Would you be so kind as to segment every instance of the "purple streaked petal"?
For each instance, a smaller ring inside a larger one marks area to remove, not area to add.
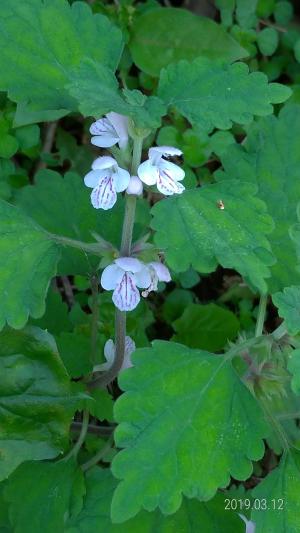
[[[148,265],[151,266],[155,271],[159,281],[170,282],[171,280],[171,276],[169,270],[163,263],[159,262],[152,262]]]
[[[117,167],[117,163],[115,159],[109,156],[103,156],[99,157],[93,162],[92,167],[93,170],[96,170],[101,169],[99,170],[111,168],[115,166],[116,167]]]
[[[114,263],[110,265],[109,265],[103,270],[100,281],[101,286],[106,290],[114,290],[122,278],[124,272]]]
[[[134,273],[141,271],[143,267],[144,266],[142,262],[135,258],[131,257],[120,257],[115,260],[115,262],[123,271]]]
[[[112,300],[116,307],[122,311],[130,311],[136,308],[140,300],[140,295],[138,290],[135,284],[133,275],[128,272],[124,272],[121,281],[117,285],[113,293]]]
[[[112,208],[116,202],[117,198],[117,194],[115,188],[115,184],[113,176],[108,175],[100,180],[98,185],[93,190],[91,194],[91,203],[95,209],[100,209],[107,210]]]
[[[167,196],[175,194],[181,194],[185,189],[185,188],[182,184],[175,180],[173,178],[171,174],[164,170],[163,170],[159,173],[159,177],[157,181],[157,189],[163,194]]]
[[[89,130],[92,135],[96,135],[98,136],[109,133],[110,134],[116,134],[116,131],[115,131],[113,126],[110,121],[106,118],[105,117],[100,119],[99,119],[92,123]]]
[[[94,188],[98,185],[99,181],[103,175],[103,172],[105,171],[97,170],[93,170],[91,171],[85,175],[84,180],[84,182],[87,187]]]
[[[185,171],[179,166],[173,163],[168,161],[162,160],[159,165],[159,168],[160,172],[164,171],[173,177],[171,178],[175,180],[176,181],[180,181],[184,179],[185,175]]]
[[[141,181],[150,186],[155,184],[157,181],[159,175],[159,171],[157,166],[153,165],[150,160],[147,160],[141,164],[138,168],[138,176],[141,180]]]

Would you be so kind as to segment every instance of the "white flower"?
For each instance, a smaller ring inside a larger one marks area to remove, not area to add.
[[[151,278],[151,282],[147,290],[142,292],[142,297],[147,297],[151,291],[157,291],[158,287],[158,282],[161,281],[167,282],[171,281],[171,276],[169,271],[167,267],[163,264],[159,262],[152,262],[147,265],[148,267]]]
[[[91,196],[91,202],[94,208],[107,210],[112,208],[116,202],[117,198],[117,193],[125,190],[128,186],[130,179],[130,175],[128,171],[119,167],[115,159],[109,156],[104,156],[96,159],[92,165],[92,169],[84,178],[85,185],[93,189]]]
[[[179,182],[184,178],[185,174],[184,170],[177,165],[163,158],[176,155],[181,155],[182,153],[178,148],[163,146],[160,147],[156,147],[150,148],[148,154],[150,158],[141,164],[138,169],[138,176],[144,183],[150,186],[156,184],[158,189],[162,194],[166,195],[181,194],[186,188]]]
[[[126,257],[115,259],[114,263],[106,267],[103,272],[101,278],[101,284],[104,289],[114,291],[112,299],[116,307],[123,311],[129,311],[135,309],[140,300],[140,294],[138,288],[147,288],[151,283],[151,277],[148,267],[136,258]]]
[[[108,148],[113,146],[118,143],[120,148],[121,149],[125,148],[128,142],[128,117],[112,112],[107,114],[104,118],[98,120],[92,124],[90,128],[90,132],[93,136],[91,140],[91,144],[104,148]]]
[[[131,176],[129,184],[126,190],[127,194],[134,195],[141,195],[143,191],[143,185],[141,179],[136,176]]]
[[[239,514],[240,518],[245,522],[246,526],[246,528],[245,533],[255,533],[255,531],[256,527],[254,522],[250,520],[247,519],[243,514]]]
[[[112,339],[110,339],[105,343],[104,350],[104,354],[106,361],[104,364],[96,365],[93,369],[93,371],[104,371],[109,369],[112,365],[114,361],[115,355],[115,345]],[[131,360],[131,354],[135,351],[136,347],[135,342],[129,336],[125,336],[125,347],[124,360],[122,365],[121,370],[129,368],[133,366]]]

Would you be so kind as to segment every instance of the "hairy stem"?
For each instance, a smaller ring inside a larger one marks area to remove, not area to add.
[[[110,449],[113,442],[113,435],[111,435],[103,447],[88,461],[81,466],[81,467],[84,472],[86,471],[98,463],[105,455],[109,450]]]
[[[268,295],[261,295],[259,304],[257,320],[256,325],[255,333],[255,337],[258,337],[262,335],[263,331],[264,324],[266,312]]]

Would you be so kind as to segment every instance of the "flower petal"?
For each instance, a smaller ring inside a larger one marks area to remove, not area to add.
[[[119,146],[121,149],[126,147],[128,140],[128,117],[125,116],[114,112],[111,112],[107,114],[107,118],[113,126],[113,127],[116,132],[118,136],[118,140]]]
[[[104,355],[106,360],[109,364],[110,367],[112,363],[113,363],[115,355],[115,347],[114,343],[112,339],[108,339],[110,340],[107,340],[104,346]]]
[[[173,163],[168,161],[162,160],[159,165],[159,167],[160,171],[164,171],[171,175],[174,180],[177,181],[181,181],[185,176],[185,171],[179,166]]]
[[[151,274],[149,269],[148,266],[144,265],[144,268],[140,271],[134,274],[134,279],[137,286],[137,287],[142,288],[148,288],[151,283]]]
[[[103,270],[100,281],[101,286],[106,290],[114,290],[122,278],[123,274],[123,271],[114,263],[110,265],[109,265]]]
[[[91,171],[85,175],[84,180],[85,185],[88,187],[95,188],[98,184],[103,174],[103,171],[95,170],[93,170]]]
[[[115,263],[123,270],[129,272],[135,273],[141,271],[143,267],[144,266],[142,262],[135,258],[131,257],[120,257],[115,260]]]
[[[117,167],[117,161],[113,158],[109,156],[102,156],[100,157],[99,157],[93,162],[92,167],[93,170],[100,169],[107,169],[112,167],[115,166]]]
[[[115,184],[113,176],[108,175],[110,176],[106,176],[100,180],[98,185],[93,190],[91,194],[91,202],[94,208],[99,209],[107,210],[112,208],[116,202],[117,198],[117,194],[115,188]]]
[[[154,161],[155,163],[160,160],[163,156],[167,157],[174,156],[181,156],[183,152],[179,149],[174,147],[168,146],[157,146],[159,147],[154,147],[150,148],[148,153],[149,155],[150,160]]]
[[[108,133],[104,133],[104,134],[97,136],[93,136],[91,139],[91,144],[98,147],[104,148],[108,148],[113,146],[119,142],[119,138],[116,136]]]
[[[134,282],[133,275],[128,272],[124,272],[121,281],[117,285],[113,293],[112,300],[116,307],[122,311],[129,311],[135,309],[138,304],[140,300],[140,295],[138,290]]]
[[[100,119],[99,119],[92,123],[89,130],[92,135],[95,135],[100,136],[107,133],[112,134],[116,134],[116,132],[111,122],[105,117]]]
[[[177,181],[175,181],[171,175],[167,172],[163,170],[159,173],[159,177],[157,183],[157,188],[162,194],[166,195],[181,194],[185,189],[185,188],[182,184]]]
[[[128,171],[124,169],[118,167],[118,170],[114,173],[116,192],[121,192],[125,190],[127,188],[130,181],[130,175]]]
[[[163,263],[159,262],[152,262],[148,265],[151,266],[155,271],[159,281],[170,282],[171,280],[171,276],[169,270]]]
[[[125,339],[125,354],[123,363],[121,369],[125,369],[129,368],[133,366],[131,359],[131,354],[136,350],[136,346],[134,341],[132,340],[130,336],[126,336]]]
[[[150,186],[155,184],[157,181],[159,173],[158,168],[158,167],[152,164],[150,160],[148,160],[144,162],[138,167],[138,176],[141,180],[141,181]]]

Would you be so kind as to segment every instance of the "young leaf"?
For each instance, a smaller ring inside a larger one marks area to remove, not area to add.
[[[0,335],[0,387],[1,409],[0,420],[0,478],[4,479],[21,463],[28,460],[36,460],[53,458],[62,452],[67,442],[68,431],[73,412],[79,399],[72,394],[69,379],[63,365],[58,357],[55,344],[52,337],[46,332],[34,327],[29,327],[21,331],[16,331],[5,329]]]
[[[163,516],[159,511],[151,513],[142,511],[135,517],[123,524],[119,525],[111,523],[110,514],[110,507],[112,495],[117,483],[108,469],[101,469],[97,467],[86,473],[86,495],[81,513],[75,518],[68,521],[65,533],[91,533],[95,531],[110,533],[152,533],[158,531],[165,533],[199,533],[199,523],[206,533],[241,533],[245,530],[243,523],[235,512],[225,509],[224,500],[226,493],[216,495],[214,499],[206,503],[202,503],[194,499],[184,499],[180,508],[177,513],[170,517]]]
[[[272,295],[272,299],[275,306],[278,307],[278,312],[279,316],[283,318],[286,326],[289,333],[294,336],[300,332],[300,287],[286,287],[282,292],[278,292]]]
[[[33,318],[39,318],[45,311],[45,300],[50,280],[56,274],[56,267],[59,257],[59,248],[38,225],[15,207],[0,200],[0,260],[1,264],[0,281],[1,304],[0,309],[0,330],[6,323],[15,328],[20,328],[24,326],[30,314]]]
[[[167,106],[172,106],[183,115],[194,125],[198,125],[203,129],[210,131],[215,127],[221,129],[229,129],[234,121],[240,124],[249,124],[252,120],[254,115],[264,116],[272,113],[273,108],[271,104],[283,102],[291,95],[291,91],[288,87],[275,83],[268,84],[267,76],[260,72],[254,72],[250,73],[247,64],[241,62],[229,65],[203,58],[198,58],[192,62],[182,61],[161,71],[158,94]]]
[[[64,88],[84,57],[88,57],[98,63],[111,69],[115,69],[119,61],[123,46],[121,32],[105,17],[99,14],[93,15],[89,6],[82,2],[75,2],[71,7],[66,0],[29,0],[25,3],[21,0],[16,0],[12,2],[1,2],[0,11],[0,47],[2,51],[0,60],[1,76],[0,86],[1,90],[9,92],[9,96],[13,101],[30,103],[34,104],[34,110],[63,110],[68,111],[77,109],[77,103]]]
[[[275,292],[292,285],[298,285],[300,281],[300,275],[297,269],[297,258],[294,244],[290,237],[291,228],[297,221],[296,207],[300,196],[300,156],[297,140],[300,136],[300,106],[288,105],[280,113],[278,119],[274,116],[260,120],[249,129],[246,143],[242,146],[232,146],[221,158],[226,173],[218,172],[216,178],[230,180],[235,178],[241,181],[256,183],[258,187],[258,195],[265,203],[275,223],[275,229],[268,238],[277,261],[271,269],[272,277],[268,282],[270,292]]]
[[[82,472],[73,461],[59,462],[55,463],[34,461],[24,463],[11,475],[5,493],[5,498],[9,504],[10,519],[16,533],[51,533],[64,531],[65,516],[70,513],[72,490],[74,484],[81,500],[85,490]],[[28,487],[30,480],[34,480],[30,485],[30,491]]]
[[[183,59],[192,60],[200,56],[215,60],[219,59],[230,62],[246,57],[248,54],[224,29],[209,18],[196,16],[187,10],[169,7],[154,9],[145,13],[141,16],[136,18],[132,30],[131,40],[129,45],[133,60],[140,69],[153,76],[158,76],[162,68]]]
[[[251,518],[256,524],[255,533],[264,533],[268,531],[279,532],[298,533],[299,529],[299,518],[300,498],[299,494],[300,474],[300,455],[297,450],[292,453],[285,453],[282,458],[279,466],[270,473],[253,491],[253,497],[261,501],[266,500],[267,506],[266,510],[253,510]]]
[[[292,376],[291,384],[291,388],[296,395],[300,395],[300,350],[299,348],[292,351],[288,362],[288,369]]]
[[[133,368],[122,372],[119,379],[120,387],[127,392],[116,401],[115,418],[120,424],[114,434],[117,446],[125,449],[118,453],[112,464],[113,474],[122,480],[115,491],[112,504],[112,518],[114,522],[122,522],[135,515],[142,507],[150,512],[158,506],[164,514],[172,514],[181,506],[182,495],[207,500],[212,498],[218,487],[225,487],[229,482],[231,475],[240,480],[247,479],[252,471],[251,461],[262,457],[264,450],[263,439],[268,431],[262,412],[255,400],[236,374],[229,359],[198,350],[192,350],[182,345],[155,340],[153,348],[137,350],[133,356]]]
[[[250,184],[242,184],[234,181],[214,184],[188,191],[181,195],[164,200],[156,204],[152,210],[153,218],[152,226],[157,232],[155,238],[157,245],[165,251],[168,264],[176,271],[186,271],[190,265],[200,272],[213,272],[217,266],[218,262],[225,268],[234,268],[244,276],[250,284],[262,292],[266,291],[266,283],[264,279],[270,275],[268,265],[273,263],[270,247],[265,235],[271,232],[273,228],[272,220],[266,212],[264,204],[254,196],[256,189]],[[218,208],[221,199],[225,209]],[[168,220],[172,220],[172,224],[167,224]]]
[[[183,343],[192,348],[198,348],[206,350],[215,351],[221,350],[225,345],[228,340],[233,340],[236,336],[240,328],[239,322],[235,315],[230,311],[214,304],[201,305],[193,303],[187,306],[182,316],[173,323],[176,334],[172,340]]]

